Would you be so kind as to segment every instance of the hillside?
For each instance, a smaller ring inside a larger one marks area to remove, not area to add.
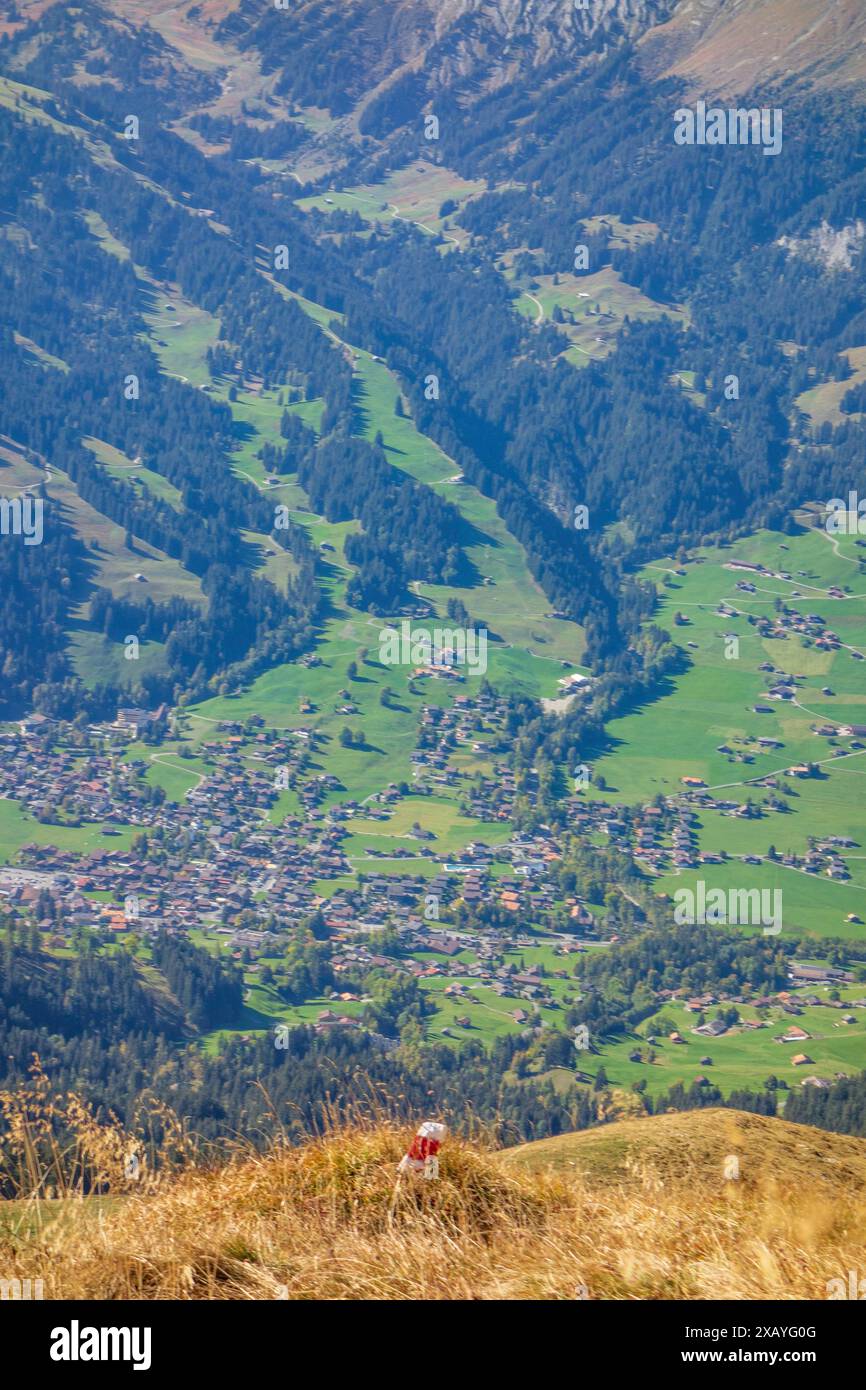
[[[684,77],[698,94],[740,95],[759,85],[801,81],[819,88],[846,87],[855,95],[866,77],[866,57],[863,46],[866,35],[866,15],[859,0],[756,0],[680,0],[670,18],[644,34],[639,47],[648,70],[657,75]]]
[[[350,1131],[219,1169],[190,1171],[148,1195],[130,1195],[117,1202],[46,1204],[47,1224],[40,1228],[39,1209],[16,1221],[13,1207],[0,1231],[4,1273],[44,1278],[47,1297],[103,1299],[693,1299],[826,1298],[828,1280],[864,1264],[866,1143],[727,1111],[614,1124],[593,1135],[566,1136],[501,1154],[450,1138],[442,1148],[440,1181],[426,1184],[406,1179],[395,1188],[395,1170],[409,1133],[386,1126]],[[741,1180],[726,1180],[724,1166],[732,1154],[740,1156]]]
[[[777,1188],[780,1193],[808,1190],[828,1199],[843,1192],[858,1199],[866,1192],[866,1140],[731,1109],[709,1109],[698,1112],[669,1113],[644,1119],[624,1119],[596,1129],[541,1140],[504,1151],[503,1160],[508,1170],[538,1174],[552,1171],[580,1178],[591,1185],[624,1188],[643,1185],[647,1171],[655,1172],[669,1184],[701,1182],[708,1173],[723,1174],[728,1158],[737,1157],[740,1182],[745,1190],[757,1196]]]
[[[823,284],[809,262],[817,225],[847,223],[862,181],[856,113],[834,111],[832,140],[796,92],[803,185],[751,158],[707,200],[704,175],[670,140],[671,96],[686,78],[684,40],[753,49],[755,33],[785,48],[786,78],[834,68],[834,53],[860,29],[846,6],[834,26],[814,22],[806,0],[783,25],[772,2],[695,7],[666,0],[610,0],[587,9],[544,3],[395,0],[376,8],[310,0],[284,11],[252,4],[95,6],[73,13],[41,1],[20,6],[4,35],[0,106],[14,160],[4,172],[8,385],[2,477],[10,491],[46,486],[52,542],[69,550],[58,596],[35,573],[28,607],[52,602],[50,640],[28,654],[4,708],[18,715],[38,683],[42,711],[72,717],[85,701],[97,715],[119,694],[151,705],[224,693],[308,649],[329,608],[334,621],[458,606],[497,641],[494,680],[537,698],[555,695],[556,661],[614,665],[648,688],[659,673],[650,653],[630,661],[639,596],[622,568],[664,546],[765,516],[782,484],[785,453],[796,453],[801,476],[782,504],[798,505],[824,459],[805,452],[812,438],[791,402],[845,372],[835,354],[856,348],[858,296],[838,273]],[[740,344],[734,304],[713,303],[716,237],[732,227],[739,299],[761,301],[785,234],[786,272],[777,298]],[[333,468],[344,438],[356,439],[353,471],[379,478],[376,514]],[[729,409],[714,362],[749,360],[748,409]],[[54,298],[49,236],[76,247],[59,303]],[[389,536],[411,527],[416,541],[401,564]],[[291,511],[282,536],[266,499],[269,488]],[[34,169],[58,166],[47,208]],[[817,320],[807,334],[794,331],[806,293]],[[421,389],[433,364],[441,387],[434,409]],[[268,255],[282,244],[290,264],[273,274]],[[578,236],[592,262],[571,274]],[[129,665],[123,641],[137,634],[141,660]],[[320,551],[328,547],[346,561],[336,576]],[[578,503],[592,513],[586,532],[572,524]],[[631,109],[645,112],[645,129],[631,128]],[[761,215],[741,215],[759,191]],[[418,129],[436,112],[435,139]],[[595,137],[600,104],[607,134]]]

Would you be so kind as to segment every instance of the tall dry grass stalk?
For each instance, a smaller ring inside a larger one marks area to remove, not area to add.
[[[131,1129],[125,1129],[111,1112],[102,1117],[78,1093],[54,1091],[38,1056],[32,1061],[30,1083],[13,1091],[0,1090],[0,1192],[25,1204],[39,1217],[42,1202],[138,1190],[153,1191],[160,1178],[188,1163],[195,1153],[194,1143],[176,1114],[156,1098],[145,1093],[138,1101]]]

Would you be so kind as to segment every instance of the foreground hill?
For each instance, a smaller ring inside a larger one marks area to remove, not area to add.
[[[866,1142],[730,1111],[708,1111],[619,1124],[498,1154],[452,1139],[443,1148],[440,1182],[394,1181],[408,1133],[388,1126],[343,1134],[214,1170],[193,1169],[155,1192],[114,1202],[65,1204],[39,1234],[28,1211],[26,1233],[13,1203],[0,1227],[0,1255],[7,1277],[43,1277],[46,1297],[229,1299],[570,1299],[824,1298],[828,1282],[864,1265]],[[731,1155],[739,1157],[741,1180],[725,1180]]]

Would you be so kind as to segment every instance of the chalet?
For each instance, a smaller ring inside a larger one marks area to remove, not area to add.
[[[700,1012],[708,1006],[716,1003],[716,995],[705,995],[691,998],[686,1001],[684,1005],[685,1009],[690,1012]]]
[[[53,721],[43,714],[39,713],[34,713],[22,718],[19,722],[19,727],[22,735],[29,735],[43,732],[50,727]]]
[[[693,1033],[704,1036],[715,1037],[721,1036],[728,1031],[727,1026],[720,1019],[716,1018],[708,1022],[693,1029]]]
[[[810,1039],[810,1034],[798,1026],[794,1025],[787,1028],[786,1032],[774,1040],[781,1043],[801,1043]]]
[[[320,1016],[315,1025],[315,1030],[318,1034],[336,1028],[351,1028],[356,1029],[360,1027],[357,1020],[345,1015],[337,1016],[333,1016],[324,1018]]]
[[[429,933],[428,942],[430,949],[450,957],[454,956],[464,949],[464,944],[456,938],[450,937],[443,937]]]
[[[523,987],[530,988],[539,986],[542,982],[537,970],[534,967],[532,970],[514,975],[512,978],[513,982]]]

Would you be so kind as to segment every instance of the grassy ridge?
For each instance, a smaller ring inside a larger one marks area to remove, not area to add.
[[[0,1225],[0,1252],[6,1277],[43,1278],[47,1297],[210,1300],[290,1299],[481,1300],[553,1299],[794,1299],[827,1297],[828,1281],[863,1267],[866,1164],[865,1142],[731,1111],[708,1111],[617,1124],[500,1153],[450,1137],[442,1148],[439,1181],[396,1180],[396,1168],[412,1131],[386,1122],[332,1133],[323,1139],[215,1169],[190,1168],[150,1190],[111,1202],[71,1202],[72,1216],[52,1208],[50,1225],[24,1211]],[[739,1178],[729,1180],[731,1157],[739,1162]]]

